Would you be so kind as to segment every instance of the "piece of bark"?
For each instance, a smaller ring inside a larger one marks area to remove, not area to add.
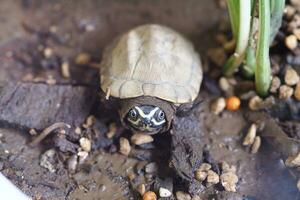
[[[194,176],[194,172],[199,168],[202,161],[202,154],[203,148],[201,142],[201,129],[198,118],[194,115],[190,115],[182,118],[176,117],[174,118],[173,125],[171,132],[172,136],[171,147],[171,163],[176,173],[186,184],[190,193],[195,193],[202,189],[200,182],[196,180]]]
[[[0,88],[0,123],[4,126],[14,126],[18,128],[33,128],[39,130],[41,130],[50,125],[56,122],[64,122],[73,125],[78,125],[82,123],[89,114],[96,98],[96,90],[92,88],[83,86],[61,85],[50,85],[39,83],[28,83],[18,82],[16,83],[8,83]]]
[[[248,112],[245,116],[246,119],[251,122],[255,122],[260,123],[263,128],[260,132],[261,137],[268,143],[281,155],[284,160],[288,157],[296,154],[300,151],[300,147],[299,140],[290,138],[282,129],[278,123],[278,122],[268,115],[264,113],[260,112]]]

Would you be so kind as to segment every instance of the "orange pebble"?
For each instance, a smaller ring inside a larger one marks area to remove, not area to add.
[[[143,196],[143,200],[157,200],[157,197],[155,193],[151,191],[146,192]]]
[[[241,103],[239,98],[235,96],[233,96],[226,99],[226,109],[233,111],[235,111],[239,109],[240,107],[240,105]]]

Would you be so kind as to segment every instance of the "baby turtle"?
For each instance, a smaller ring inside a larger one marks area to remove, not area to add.
[[[202,71],[200,59],[192,44],[180,34],[169,28],[164,26],[153,24],[149,24],[136,27],[119,37],[109,46],[105,49],[102,60],[100,73],[101,85],[102,90],[106,93],[107,98],[111,96],[115,98],[119,99],[119,110],[120,118],[124,126],[134,131],[143,132],[149,134],[154,134],[167,131],[170,127],[174,116],[178,111],[192,104],[198,95],[202,79]]]

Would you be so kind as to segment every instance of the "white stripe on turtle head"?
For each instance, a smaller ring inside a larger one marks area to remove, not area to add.
[[[161,125],[167,121],[165,120],[163,120],[159,122],[158,123],[154,117],[151,121],[152,123],[153,121],[153,124],[157,126]]]
[[[146,114],[145,115],[144,111],[137,106],[135,106],[135,108],[138,112],[141,117],[144,118],[151,119],[159,108],[157,107],[156,106],[153,110],[152,109],[150,113]]]

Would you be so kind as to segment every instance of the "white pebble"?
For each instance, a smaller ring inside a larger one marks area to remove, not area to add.
[[[225,108],[226,106],[226,102],[225,98],[221,98],[223,97],[219,98],[213,101],[211,105],[211,109],[213,113],[217,115],[221,113]]]
[[[243,145],[245,146],[252,145],[254,142],[256,135],[257,128],[256,124],[252,124],[248,130],[247,134],[243,141]]]
[[[179,200],[191,200],[191,196],[188,194],[181,191],[177,191],[176,194],[176,199]]]
[[[79,142],[81,147],[84,151],[89,152],[91,151],[91,141],[87,138],[83,137],[81,138],[80,138]]]
[[[47,169],[52,173],[53,173],[57,170],[56,169],[53,163],[52,164],[55,154],[56,156],[56,152],[55,149],[50,149],[48,150],[41,155],[40,162],[40,166],[41,166]]]
[[[126,138],[122,137],[121,137],[119,141],[120,147],[120,148],[119,152],[124,155],[128,156],[131,150],[131,147],[129,142]]]
[[[211,170],[209,170],[207,176],[207,182],[213,184],[215,184],[219,183],[219,179],[220,181],[219,176],[216,172],[215,172]]]
[[[252,146],[251,147],[251,153],[253,154],[257,153],[261,145],[261,137],[260,136],[256,136],[254,140],[254,142]]]
[[[172,194],[168,189],[161,187],[159,189],[159,196],[162,197],[170,197]]]
[[[287,99],[291,97],[293,95],[294,91],[292,87],[286,85],[282,85],[281,87],[280,85],[279,92],[279,98],[282,99]]]
[[[296,85],[299,81],[300,79],[298,74],[292,67],[288,67],[285,73],[284,79],[286,84],[290,86]]]
[[[299,153],[293,156],[289,156],[285,162],[285,165],[288,167],[299,167],[300,165],[300,151]]]

